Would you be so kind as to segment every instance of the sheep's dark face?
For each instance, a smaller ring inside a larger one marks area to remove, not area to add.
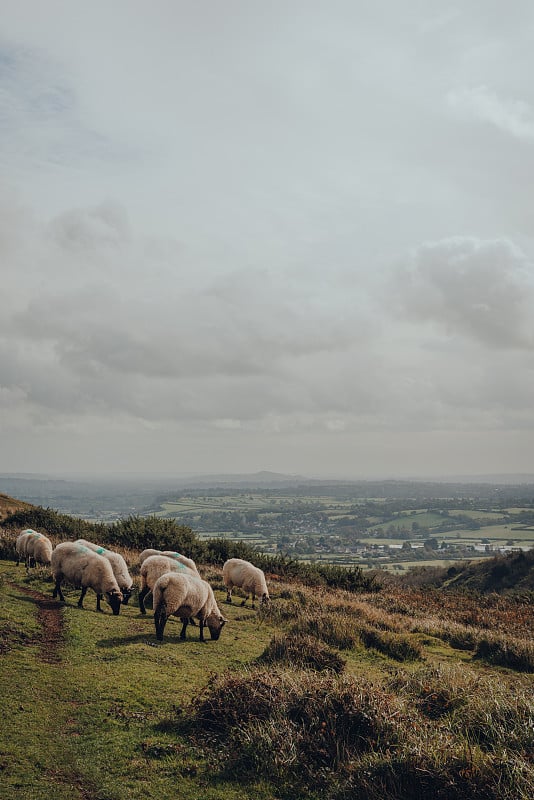
[[[106,593],[106,599],[112,610],[114,616],[120,614],[120,609],[123,597],[122,593],[115,590]]]
[[[227,621],[224,617],[220,616],[221,617],[213,617],[209,618],[206,622],[210,632],[211,640],[218,640],[220,636],[223,627]]]
[[[122,600],[122,604],[127,605],[133,591],[133,585],[132,587],[123,589],[122,592],[123,599]]]
[[[261,605],[264,606],[264,605],[268,607],[271,605],[271,600],[268,594],[266,593],[265,592],[262,596],[261,601]]]

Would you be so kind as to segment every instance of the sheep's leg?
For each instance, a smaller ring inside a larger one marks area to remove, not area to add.
[[[234,587],[228,588],[227,586],[227,592],[226,603],[227,603],[231,604],[232,602],[231,593],[232,595],[232,588]]]
[[[247,599],[248,601],[249,594],[247,593],[244,600],[241,602],[241,606],[245,606]]]
[[[59,593],[59,597],[60,601],[64,602],[66,600],[65,599],[61,590],[61,585],[60,587],[61,579],[62,578],[57,578],[53,592],[53,598],[55,599],[58,595]]]
[[[139,607],[142,614],[146,614],[146,609],[144,603],[144,598],[149,594],[151,590],[148,586],[145,586],[139,593],[138,600],[139,598]]]
[[[255,606],[255,594],[253,591],[252,596],[252,607],[254,610]]]
[[[156,636],[159,641],[163,640],[163,635],[167,619],[165,608],[156,608],[154,612],[154,620],[156,631]]]
[[[182,620],[183,624],[183,626],[180,635],[180,639],[185,641],[186,637],[186,630],[190,619],[186,618]]]
[[[77,605],[78,605],[79,608],[83,608],[83,601],[86,594],[87,590],[88,587],[82,587],[82,589],[80,597]]]
[[[97,593],[96,598],[97,596],[96,605],[96,610],[99,612],[103,613],[103,609],[101,607],[101,600],[103,597],[103,595],[99,593]]]
[[[200,632],[199,639],[202,643],[205,641],[203,633],[204,631],[204,620],[202,617],[199,622],[199,628]]]

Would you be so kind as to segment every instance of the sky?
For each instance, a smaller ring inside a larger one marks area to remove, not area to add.
[[[0,472],[117,472],[192,474],[273,471],[317,477],[426,477],[534,472],[534,81],[534,6],[526,0],[460,0],[446,4],[429,0],[271,0],[113,0],[0,0]]]

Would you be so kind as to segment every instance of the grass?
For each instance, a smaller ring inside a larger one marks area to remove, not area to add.
[[[220,800],[271,800],[275,798],[415,800],[431,796],[439,800],[529,800],[534,794],[534,711],[532,674],[525,668],[531,663],[534,614],[532,599],[392,587],[366,594],[304,585],[284,578],[271,582],[272,608],[257,612],[226,603],[218,567],[201,567],[229,621],[218,642],[198,642],[198,628],[189,628],[186,642],[179,642],[180,621],[170,620],[163,644],[156,641],[152,615],[140,616],[135,595],[117,617],[96,613],[94,595],[89,591],[83,611],[75,607],[79,592],[67,589],[58,632],[45,625],[48,609],[38,594],[50,597],[52,585],[46,568],[30,573],[6,559],[0,561],[0,670],[4,719],[0,739],[1,800],[49,800],[140,800],[149,797]],[[124,551],[133,566],[136,552]]]
[[[157,647],[152,618],[142,619],[136,606],[125,606],[118,617],[94,611],[94,595],[88,593],[83,611],[76,608],[77,592],[66,593],[67,604],[62,612],[64,632],[60,664],[44,664],[40,656],[35,603],[12,583],[51,594],[51,582],[27,580],[23,568],[0,562],[2,608],[1,624],[10,630],[6,652],[0,659],[2,686],[8,687],[3,696],[4,725],[0,745],[0,765],[2,769],[2,800],[49,797],[52,790],[56,798],[105,798],[111,800],[145,798],[148,788],[162,797],[174,797],[176,776],[180,776],[180,797],[197,798],[199,789],[196,777],[181,772],[202,772],[203,765],[187,740],[180,741],[153,730],[162,718],[174,714],[200,690],[210,672],[222,668],[235,668],[262,654],[272,635],[265,624],[258,628],[255,613],[239,610],[239,625],[231,625],[238,609],[224,607],[230,622],[225,639],[203,645],[191,637],[184,643],[178,642],[180,624],[169,623],[169,635],[165,643]],[[239,796],[229,785],[222,794],[215,786],[202,792],[204,797],[213,798]]]

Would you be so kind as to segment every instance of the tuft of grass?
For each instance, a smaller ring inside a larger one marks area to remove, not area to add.
[[[341,650],[354,648],[359,639],[358,630],[352,616],[324,612],[316,613],[302,614],[290,630],[292,634],[309,635]]]
[[[385,631],[380,631],[369,626],[365,626],[360,629],[359,635],[365,647],[374,649],[397,661],[414,661],[424,659],[424,651],[421,643],[409,636],[404,634],[398,634]]]
[[[297,669],[311,669],[317,671],[329,671],[339,674],[345,669],[346,661],[326,644],[311,636],[299,634],[290,634],[288,635],[275,635],[258,660],[259,663],[272,664],[282,664],[291,665]]]
[[[219,766],[223,774],[238,774],[250,777],[257,774],[276,779],[276,784],[291,788],[324,784],[329,774],[347,764],[357,754],[369,752],[375,749],[385,750],[398,744],[400,706],[395,697],[370,683],[347,676],[320,675],[292,670],[268,671],[257,669],[238,674],[234,673],[213,677],[200,697],[194,701],[190,710],[197,732],[208,731],[217,741],[215,748],[220,760]]]
[[[521,641],[510,637],[491,635],[485,635],[479,639],[473,658],[482,659],[494,665],[510,668],[516,671],[530,673],[534,672],[534,643],[530,641]]]

